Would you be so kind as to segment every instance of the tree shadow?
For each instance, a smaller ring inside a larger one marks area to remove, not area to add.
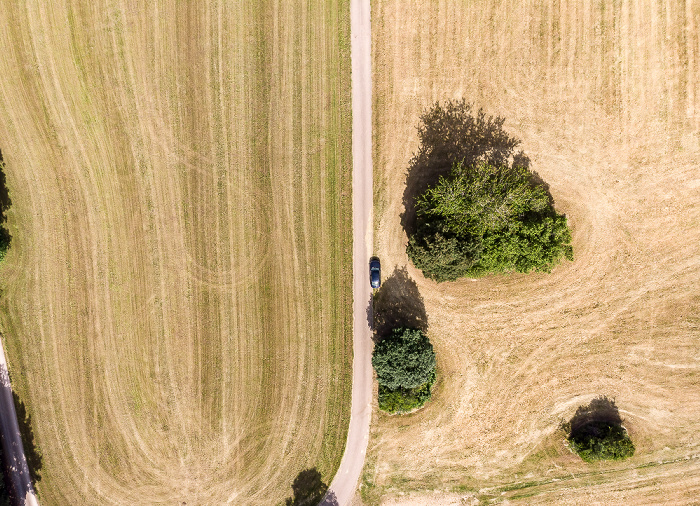
[[[9,191],[6,184],[6,178],[4,170],[5,167],[1,149],[0,151],[0,259],[4,256],[4,252],[8,249],[11,241],[11,236],[8,229],[3,225],[7,220],[6,212],[10,207],[12,203],[9,195]]]
[[[35,484],[41,480],[42,456],[36,444],[32,424],[31,417],[28,413],[24,404],[14,391],[12,391],[13,398],[15,406],[19,428],[25,455],[32,483]]]
[[[395,268],[391,275],[384,280],[380,288],[376,291],[368,309],[368,322],[374,333],[375,342],[379,341],[391,333],[392,329],[399,327],[414,328],[426,332],[428,327],[427,317],[424,302],[416,283],[408,274],[406,267]]]
[[[437,102],[421,116],[418,128],[420,148],[410,161],[406,176],[406,186],[403,197],[404,211],[401,217],[402,226],[409,237],[415,233],[416,223],[416,198],[438,183],[440,177],[448,175],[456,162],[461,162],[468,167],[482,160],[498,167],[510,163],[514,165],[529,168],[530,160],[522,151],[515,152],[515,148],[520,144],[519,140],[512,137],[503,130],[504,118],[488,116],[480,109],[475,113],[465,99],[448,101],[443,104]]]
[[[334,493],[328,491],[328,485],[323,482],[321,474],[314,468],[302,470],[297,476],[292,485],[293,497],[287,498],[285,502],[285,506],[317,506],[321,504],[328,506],[338,506],[338,502]]]
[[[623,420],[620,416],[619,411],[613,400],[603,396],[592,400],[588,405],[579,407],[570,421],[564,426],[569,432],[569,438],[571,439],[592,424],[596,424],[603,423],[612,426],[621,426]]]
[[[10,490],[12,490],[11,482],[9,481],[9,477],[6,469],[3,451],[2,450],[2,444],[0,444],[0,488],[0,506],[10,506],[11,502],[10,494]]]
[[[5,222],[7,218],[6,219],[5,211],[10,207],[12,203],[9,195],[9,191],[6,184],[6,178],[4,170],[4,161],[2,153],[2,150],[0,150],[0,222]]]

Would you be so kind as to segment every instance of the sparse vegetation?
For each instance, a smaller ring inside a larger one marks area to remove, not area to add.
[[[527,168],[529,161],[523,153],[513,153],[518,142],[502,131],[503,118],[486,117],[482,110],[474,116],[469,105],[463,101],[449,102],[443,107],[439,104],[423,116],[420,131],[421,149],[413,162],[413,170],[419,169],[437,175],[437,182],[429,184],[426,189],[415,197],[415,225],[411,226],[407,252],[416,267],[422,270],[425,276],[441,282],[468,276],[475,277],[489,273],[548,271],[563,258],[572,259],[571,236],[565,217],[555,212],[546,188]],[[451,170],[444,174],[446,164],[451,164]]]
[[[429,400],[431,393],[431,388],[436,378],[435,365],[435,355],[432,345],[427,337],[421,330],[408,328],[397,328],[375,346],[372,359],[372,364],[377,374],[379,386],[379,406],[382,410],[393,413],[409,411],[423,405]]]

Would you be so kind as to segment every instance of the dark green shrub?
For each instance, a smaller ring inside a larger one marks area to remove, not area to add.
[[[413,389],[406,389],[400,388],[396,390],[391,390],[380,384],[378,388],[378,405],[381,410],[391,413],[405,413],[422,406],[430,399],[432,386],[435,380],[435,373],[432,378],[427,382]]]
[[[633,456],[635,448],[625,429],[619,425],[606,422],[591,422],[577,429],[569,438],[569,443],[571,447],[584,461],[589,462],[600,460],[621,460]]]
[[[435,366],[435,355],[432,345],[423,332],[417,329],[405,328],[396,328],[375,346],[372,359],[372,364],[377,374],[379,386],[379,405],[381,409],[390,412],[405,412],[421,406],[430,398],[432,385],[436,379]]]

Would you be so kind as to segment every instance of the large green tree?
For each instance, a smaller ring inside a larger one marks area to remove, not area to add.
[[[441,282],[464,277],[511,271],[528,272],[532,270],[548,271],[563,258],[572,258],[571,239],[565,216],[555,213],[547,185],[528,169],[530,160],[522,151],[516,152],[519,141],[503,130],[504,118],[486,116],[483,111],[474,112],[464,99],[435,105],[422,116],[418,131],[421,147],[411,161],[407,175],[402,221],[409,237],[407,253],[413,262],[426,276]]]
[[[458,161],[449,176],[440,178],[437,184],[418,197],[416,206],[417,216],[415,233],[410,237],[407,252],[412,261],[426,276],[439,281],[455,280],[460,277],[511,271],[528,272],[533,270],[548,271],[563,258],[572,259],[571,237],[565,216],[557,214],[551,206],[548,195],[543,187],[533,183],[531,175],[525,167],[504,165],[496,166],[483,161],[469,167]]]

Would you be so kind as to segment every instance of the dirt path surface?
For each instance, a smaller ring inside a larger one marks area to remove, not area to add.
[[[39,506],[33,489],[25,455],[15,408],[4,349],[0,340],[0,436],[2,440],[2,448],[5,462],[0,464],[9,466],[9,476],[12,496],[18,498],[19,503],[28,506]]]
[[[370,298],[368,263],[373,250],[373,233],[372,106],[370,0],[351,0],[352,101],[353,125],[352,143],[353,165],[353,353],[352,410],[345,451],[338,471],[330,486],[328,494],[322,504],[329,505],[335,501],[342,506],[348,504],[354,497],[360,475],[364,465],[372,411],[371,404],[372,397],[371,332],[367,318],[367,309]]]
[[[376,148],[373,166],[377,183],[375,252],[382,257],[384,276],[404,267],[416,283],[427,314],[428,332],[437,354],[438,378],[432,401],[421,411],[400,418],[378,414],[373,422],[362,489],[369,505],[394,497],[400,504],[449,504],[438,492],[456,493],[465,504],[530,496],[522,503],[583,504],[598,501],[607,504],[688,503],[699,474],[700,366],[700,250],[700,3],[691,1],[571,2],[375,0],[372,4]],[[533,168],[547,183],[558,211],[566,214],[572,229],[575,259],[545,274],[498,276],[438,284],[424,278],[409,262],[405,252],[407,239],[401,223],[407,166],[418,146],[417,123],[422,112],[437,100],[463,98],[491,114],[505,117],[505,129],[520,140]],[[627,461],[587,465],[567,450],[559,425],[599,394],[614,398],[638,451]],[[635,485],[635,475],[644,476],[644,487]],[[664,493],[652,496],[654,486]]]

